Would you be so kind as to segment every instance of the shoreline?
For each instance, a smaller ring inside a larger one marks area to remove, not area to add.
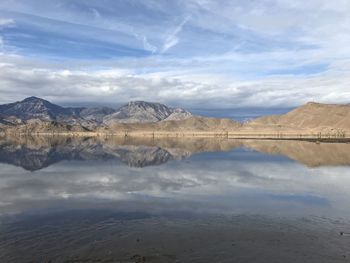
[[[112,133],[106,132],[43,132],[21,133],[0,133],[0,137],[14,137],[37,136],[55,136],[78,137],[125,137],[138,138],[142,137],[151,138],[211,138],[234,139],[243,139],[266,140],[292,140],[318,142],[343,142],[350,143],[350,136],[329,133],[323,134],[318,132],[306,133],[264,133],[220,132],[201,132],[196,131],[192,132],[116,132]]]

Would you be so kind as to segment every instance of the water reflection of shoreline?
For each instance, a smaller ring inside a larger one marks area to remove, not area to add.
[[[224,152],[233,150],[244,147],[266,154],[281,155],[310,167],[350,165],[350,144],[342,143],[323,143],[319,144],[312,142],[303,141],[273,140],[241,140],[206,138],[179,138],[161,138],[156,139],[152,138],[127,138],[117,137],[95,138],[66,137],[62,136],[52,137],[48,136],[27,136],[29,137],[9,138],[0,138],[0,162],[20,166],[27,170],[32,171],[39,170],[61,161],[66,160],[80,160],[84,161],[99,160],[111,160],[116,159],[126,164],[131,167],[143,167],[163,164],[171,160],[179,160],[187,158],[194,154],[204,152]]]

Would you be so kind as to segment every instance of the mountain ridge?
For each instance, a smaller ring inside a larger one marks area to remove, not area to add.
[[[87,108],[83,107],[77,108],[65,108],[42,99],[35,97],[30,97],[18,102],[0,105],[0,131],[14,133],[54,133],[67,132],[72,133],[89,132],[113,134],[126,134],[132,132],[139,134],[145,133],[173,132],[188,133],[209,132],[222,134],[235,133],[244,135],[279,134],[314,134],[335,134],[341,138],[350,133],[350,104],[326,104],[310,102],[281,115],[268,115],[243,123],[238,122],[231,119],[206,117],[194,115],[182,108],[172,108],[160,103],[154,103],[143,101],[132,101],[116,109],[104,107]]]
[[[163,121],[169,119],[182,120],[191,117],[192,115],[191,113],[183,109],[179,108],[172,108],[160,103],[156,103],[143,101],[132,101],[120,107],[116,112],[111,114],[104,117],[103,122],[109,124],[114,122],[123,123],[139,123],[156,122]]]
[[[73,124],[82,123],[85,121],[92,121],[98,124],[116,122],[126,123],[147,122],[155,122],[162,121],[168,118],[174,120],[181,120],[193,115],[189,112],[180,108],[172,108],[160,103],[153,103],[142,101],[133,101],[124,105],[118,109],[114,109],[109,107],[94,107],[90,108],[86,107],[63,107],[52,103],[44,99],[32,96],[16,102],[0,105],[0,114],[5,117],[0,119],[1,120],[7,117],[16,117],[23,121],[27,121],[33,119],[38,119],[42,121],[56,121],[68,124]]]
[[[35,119],[35,118],[43,120],[47,120],[47,121],[56,119],[59,115],[69,115],[70,111],[67,109],[40,98],[32,96],[24,99],[24,100],[2,105],[0,105],[0,113],[7,116],[13,116],[19,118],[23,120]]]

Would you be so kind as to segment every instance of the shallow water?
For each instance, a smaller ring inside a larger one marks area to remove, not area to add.
[[[289,141],[273,141],[206,139],[157,139],[105,138],[25,137],[0,139],[0,248],[1,262],[350,262],[350,230],[350,144]]]

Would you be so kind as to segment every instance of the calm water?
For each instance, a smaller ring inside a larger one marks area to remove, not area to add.
[[[18,139],[6,138],[0,139],[0,262],[350,262],[350,144],[289,141],[271,141],[203,139],[138,139],[110,138],[104,139],[84,138],[27,137]]]

